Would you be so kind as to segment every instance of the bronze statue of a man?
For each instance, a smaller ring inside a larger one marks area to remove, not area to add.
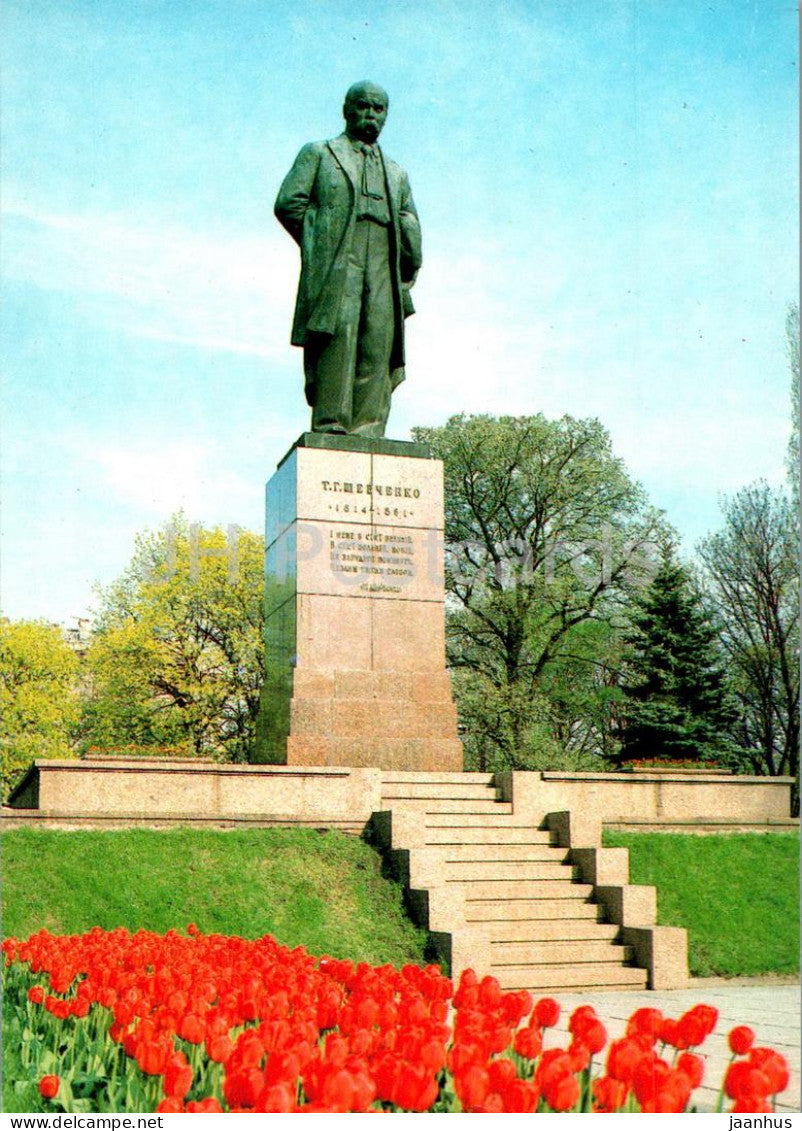
[[[345,132],[335,139],[305,145],[278,191],[274,214],[301,248],[301,271],[291,343],[304,347],[305,396],[312,409],[312,431],[328,433],[353,433],[375,438],[384,436],[393,389],[404,379],[404,319],[414,310],[409,292],[421,265],[421,232],[406,172],[384,155],[376,143],[387,116],[389,102],[385,90],[371,82],[358,82],[347,91],[344,103]]]

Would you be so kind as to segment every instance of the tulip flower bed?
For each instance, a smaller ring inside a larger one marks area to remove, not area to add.
[[[187,934],[92,930],[82,936],[55,936],[43,930],[26,941],[5,940],[5,993],[18,1023],[23,1072],[37,1084],[37,1106],[42,1111],[277,1112],[384,1112],[690,1111],[706,1065],[698,1051],[717,1023],[716,1009],[700,1004],[676,1020],[646,1007],[633,1013],[623,1038],[610,1042],[603,1023],[588,1005],[571,1014],[567,1047],[544,1047],[544,1032],[559,1021],[560,1005],[548,997],[535,1002],[527,991],[502,992],[496,980],[464,972],[457,987],[434,966],[374,967],[288,949],[268,936],[258,940],[201,934],[191,924]],[[789,1081],[786,1060],[771,1049],[754,1047],[754,1032],[741,1025],[728,1035],[733,1058],[722,1083],[721,1103],[738,1112],[768,1112]]]

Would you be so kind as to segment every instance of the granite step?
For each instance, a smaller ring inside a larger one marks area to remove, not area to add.
[[[447,809],[439,809],[428,807],[424,810],[423,824],[426,829],[477,829],[502,830],[506,828],[514,828],[530,832],[543,832],[551,839],[548,830],[534,829],[531,823],[514,814],[509,803],[491,802],[479,811],[464,812],[460,811],[451,812]]]
[[[489,843],[462,842],[443,845],[433,844],[427,837],[427,846],[440,854],[444,863],[468,863],[472,862],[486,864],[496,862],[501,864],[514,863],[523,866],[529,863],[541,863],[545,862],[565,864],[569,856],[568,849],[541,843],[524,842],[518,843],[498,843],[494,841]]]
[[[491,944],[509,944],[518,943],[536,946],[546,942],[559,941],[564,942],[586,940],[594,942],[613,942],[621,931],[617,924],[603,923],[591,918],[528,919],[517,920],[506,919],[487,922],[486,932]]]
[[[486,818],[492,814],[497,819],[504,816],[512,817],[512,805],[508,803],[498,802],[491,799],[474,799],[462,800],[458,798],[410,798],[403,801],[403,808],[415,811],[419,811],[432,816],[456,816],[475,817],[482,816]]]
[[[427,782],[389,783],[385,781],[382,786],[382,801],[404,802],[434,799],[443,800],[481,800],[496,803],[496,794],[494,788],[482,783],[473,784],[469,783],[458,785],[440,782]]]
[[[525,860],[501,861],[491,860],[445,861],[445,878],[447,882],[459,881],[468,883],[498,881],[552,881],[570,884],[578,874],[578,870],[558,859],[546,860]]]
[[[553,921],[582,920],[601,922],[603,918],[602,909],[582,896],[575,897],[570,891],[561,898],[515,898],[499,899],[467,898],[465,905],[465,922],[500,923]]]
[[[478,823],[469,825],[462,823],[446,825],[431,818],[424,821],[426,844],[433,847],[440,846],[463,847],[526,846],[552,847],[552,835],[549,831],[534,829],[528,825]]]
[[[634,956],[633,948],[604,940],[570,940],[556,939],[533,942],[515,942],[497,941],[492,943],[489,950],[490,962],[494,972],[499,968],[529,964],[621,963],[631,961]]]
[[[573,883],[564,879],[530,879],[512,880],[506,879],[453,880],[447,877],[446,886],[450,889],[462,887],[466,888],[466,899],[469,904],[485,901],[494,902],[508,899],[561,900],[567,903],[580,902],[591,897],[594,888],[589,884]]]
[[[586,963],[509,965],[491,969],[503,990],[514,990],[523,989],[552,992],[578,990],[586,992],[597,989],[601,990],[624,989],[643,989],[647,988],[648,976],[646,970],[636,967],[629,967],[616,962],[605,963],[592,962]]]
[[[444,772],[439,771],[428,773],[422,772],[393,770],[384,772],[382,779],[383,786],[405,784],[444,784],[460,786],[467,785],[481,785],[487,787],[494,787],[494,775],[490,773]]]

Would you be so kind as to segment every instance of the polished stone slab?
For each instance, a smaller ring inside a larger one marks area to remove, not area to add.
[[[370,438],[352,434],[340,434],[307,432],[302,434],[279,463],[280,468],[296,448],[303,447],[330,450],[404,456],[408,458],[430,459],[432,455],[427,444],[411,441],[404,441],[381,438]]]
[[[284,459],[266,487],[265,613],[266,673],[253,760],[298,765],[352,765],[423,771],[460,771],[462,752],[445,661],[444,509],[443,463],[428,456],[426,445],[306,434]],[[426,679],[437,692],[424,707],[413,678]],[[381,702],[375,702],[376,677],[383,678]],[[348,677],[348,695],[342,695],[343,677]]]

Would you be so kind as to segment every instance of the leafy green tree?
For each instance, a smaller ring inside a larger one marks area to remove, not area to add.
[[[85,714],[85,744],[104,748],[126,746],[168,746],[225,760],[245,761],[252,738],[264,672],[263,627],[263,539],[244,530],[203,529],[178,516],[162,529],[139,537],[131,564],[119,580],[101,593],[101,612],[87,659],[94,687]]]
[[[659,515],[648,508],[642,491],[612,452],[609,435],[598,421],[571,418],[456,416],[441,428],[417,428],[413,433],[445,462],[445,522],[448,662],[452,668],[470,764],[524,768],[598,759],[609,749],[607,662],[632,591],[642,584],[651,567],[650,545],[662,527]]]
[[[625,699],[622,711],[622,760],[659,759],[729,763],[736,754],[730,735],[736,710],[726,684],[724,663],[716,627],[688,573],[676,560],[669,545],[663,549],[661,565],[650,586],[637,600],[632,612],[632,629],[626,638],[630,648],[628,663],[629,675],[623,685]]]
[[[606,760],[615,756],[619,748],[617,723],[622,695],[620,687],[624,645],[622,621],[617,613],[615,620],[594,619],[576,627],[571,634],[569,646],[563,653],[559,663],[549,665],[544,673],[543,690],[548,703],[551,728],[558,750],[562,752],[562,765],[566,768],[599,768],[599,757]]]
[[[65,643],[59,628],[40,621],[1,621],[0,626],[0,748],[2,752],[2,783],[4,799],[19,781],[34,759],[65,758],[74,756],[73,742],[80,715],[79,676],[79,660],[76,653]]]
[[[702,541],[698,551],[705,566],[709,587],[723,625],[723,639],[740,708],[737,736],[755,773],[774,775],[798,775],[800,666],[799,661],[799,575],[798,568],[799,514],[788,498],[761,482],[743,489],[724,503],[724,529]]]

